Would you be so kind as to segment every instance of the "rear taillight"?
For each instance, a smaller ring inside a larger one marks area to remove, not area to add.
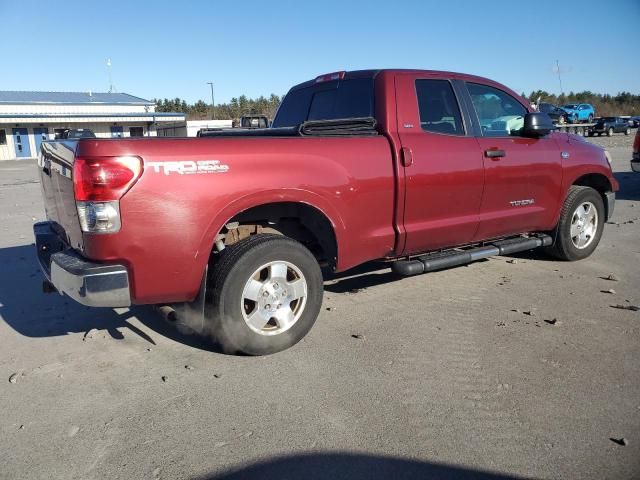
[[[120,230],[121,225],[119,201],[142,174],[142,161],[139,157],[121,157],[76,158],[74,163],[73,172],[74,191],[80,225],[83,232],[92,233],[113,233]]]
[[[73,167],[73,180],[75,197],[76,201],[106,201],[119,200],[137,180],[142,172],[142,160],[137,157],[104,157],[100,158],[76,158]]]

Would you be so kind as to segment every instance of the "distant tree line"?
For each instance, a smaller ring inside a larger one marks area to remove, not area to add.
[[[576,103],[588,103],[593,105],[597,116],[636,115],[640,115],[640,95],[635,95],[628,92],[621,92],[614,96],[609,94],[600,94],[589,91],[557,95],[549,93],[543,90],[533,91],[528,97],[522,92],[522,96],[530,102],[537,102],[539,97],[541,102],[555,104],[559,106]]]
[[[184,100],[179,98],[171,99],[155,99],[151,100],[156,104],[156,111],[161,112],[181,112],[186,114],[188,120],[198,120],[211,119],[213,115],[217,119],[224,119],[229,120],[238,119],[244,115],[259,114],[265,115],[272,120],[281,101],[281,97],[272,93],[268,98],[262,96],[252,99],[244,95],[236,98],[232,98],[229,103],[216,104],[213,113],[211,105],[199,100],[193,104],[189,104]]]

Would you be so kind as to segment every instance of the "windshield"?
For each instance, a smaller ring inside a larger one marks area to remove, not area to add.
[[[349,118],[374,117],[374,78],[356,78],[347,80],[316,83],[310,86],[290,91],[285,97],[273,121],[272,127],[284,127],[297,126],[308,120],[325,120]]]
[[[601,120],[603,121],[612,122],[616,121],[616,118],[614,117],[603,117]]]
[[[574,109],[578,106],[575,104],[566,104],[568,105],[564,105],[563,108],[572,109]]]

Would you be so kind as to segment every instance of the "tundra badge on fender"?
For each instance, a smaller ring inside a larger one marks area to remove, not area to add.
[[[524,199],[522,200],[517,200],[511,201],[509,202],[511,206],[522,206],[531,205],[535,203],[535,199]]]

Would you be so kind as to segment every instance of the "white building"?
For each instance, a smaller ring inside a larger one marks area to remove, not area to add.
[[[67,129],[83,128],[92,130],[97,137],[155,136],[157,128],[162,125],[185,121],[185,114],[155,112],[155,104],[147,100],[124,93],[68,92],[42,92],[0,91],[0,160],[11,160],[37,157],[42,140],[53,139]]]

